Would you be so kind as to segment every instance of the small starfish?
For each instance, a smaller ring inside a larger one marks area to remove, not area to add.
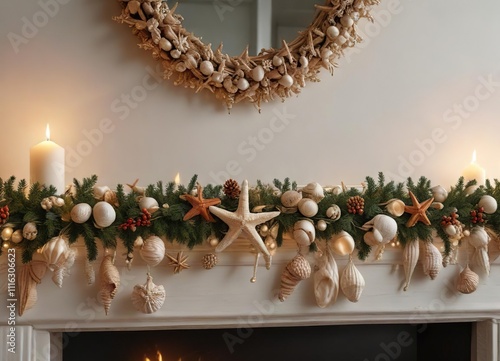
[[[188,194],[184,194],[181,198],[187,201],[192,205],[192,208],[184,215],[183,220],[185,221],[190,219],[197,215],[201,215],[206,221],[211,222],[215,222],[214,218],[210,214],[208,209],[210,206],[214,206],[220,204],[221,202],[220,198],[204,199],[203,196],[202,188],[198,183],[197,188],[197,196],[195,197]]]
[[[250,213],[249,207],[248,186],[248,180],[243,180],[237,211],[232,212],[213,206],[209,207],[211,213],[222,219],[229,227],[228,232],[215,249],[216,252],[221,252],[238,238],[242,234],[249,239],[256,249],[262,253],[266,261],[266,268],[270,269],[271,261],[271,255],[260,236],[256,230],[256,226],[274,218],[281,213],[278,211],[272,212]]]
[[[145,191],[145,189],[146,188],[137,186],[139,179],[137,179],[131,184],[127,184],[127,186],[131,188],[131,190],[139,194],[140,195],[144,195]]]
[[[426,213],[427,210],[431,205],[434,200],[433,197],[421,203],[420,204],[418,200],[413,193],[409,190],[409,194],[412,202],[412,206],[405,206],[405,213],[409,213],[412,215],[409,219],[406,224],[407,227],[412,227],[416,225],[416,223],[420,221],[426,225],[432,225]]]
[[[187,260],[189,256],[184,256],[182,251],[181,251],[177,253],[176,257],[172,256],[171,255],[167,253],[167,256],[170,260],[169,265],[170,265],[174,266],[174,272],[175,274],[179,273],[183,270],[189,268],[189,264],[188,266]]]

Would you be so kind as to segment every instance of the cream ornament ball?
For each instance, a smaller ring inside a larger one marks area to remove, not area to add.
[[[334,235],[330,241],[331,248],[334,253],[340,256],[345,256],[351,254],[354,250],[355,246],[355,242],[353,238],[350,234],[345,231],[342,231]]]
[[[9,241],[10,240],[13,233],[14,232],[12,228],[10,227],[6,227],[2,230],[1,235],[2,240],[7,241]]]
[[[13,232],[11,236],[11,241],[16,244],[20,243],[23,239],[22,231],[21,230],[17,230]]]
[[[489,195],[483,195],[480,199],[478,206],[483,208],[485,214],[492,214],[496,212],[497,208],[497,202],[495,198]]]
[[[85,203],[79,203],[74,206],[71,210],[70,215],[72,221],[76,223],[80,224],[84,223],[89,220],[92,214],[92,208],[89,204]]]
[[[164,243],[162,239],[156,236],[149,236],[144,242],[141,248],[140,253],[141,257],[149,266],[153,267],[159,264],[163,259],[165,255],[165,247]]]
[[[105,228],[110,226],[115,221],[116,217],[116,213],[113,207],[108,203],[104,201],[100,201],[95,204],[93,208],[93,215],[94,221],[96,226],[100,228]]]
[[[157,211],[159,208],[159,204],[154,197],[141,197],[139,201],[139,207],[142,211],[142,209],[146,209],[149,213],[153,213]]]
[[[307,220],[299,220],[294,224],[293,231],[293,237],[295,241],[296,241],[298,245],[307,246],[314,242],[316,236],[315,233],[315,229],[314,225],[311,221]]]
[[[309,198],[304,198],[299,201],[298,205],[298,209],[300,213],[306,217],[312,217],[316,215],[318,211],[318,204],[313,200]]]

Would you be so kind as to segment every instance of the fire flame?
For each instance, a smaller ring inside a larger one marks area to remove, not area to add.
[[[47,124],[46,129],[45,136],[46,134],[46,140],[49,141],[50,141],[50,131],[49,124]]]
[[[471,163],[476,163],[477,157],[475,148],[472,155],[472,159]]]
[[[163,361],[163,357],[160,351],[157,351],[157,361]],[[152,361],[147,357],[146,356],[144,361]]]

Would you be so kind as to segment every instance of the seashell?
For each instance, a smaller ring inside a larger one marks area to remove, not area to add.
[[[313,200],[317,203],[319,203],[324,197],[324,190],[322,186],[315,182],[313,182],[308,184],[303,188],[301,190],[303,197],[312,199]]]
[[[280,198],[282,204],[286,207],[296,207],[301,199],[302,199],[302,194],[294,190],[290,190],[283,193]]]
[[[326,216],[334,221],[339,219],[341,215],[341,210],[339,206],[335,204],[332,204],[326,211]]]
[[[422,253],[423,257],[422,262],[424,274],[429,276],[433,281],[439,272],[443,266],[442,267],[443,260],[441,252],[437,248],[432,242],[426,241],[421,241],[423,246],[423,251]]]
[[[32,222],[28,222],[23,228],[23,237],[30,241],[36,239],[38,233],[36,225]]]
[[[94,198],[99,200],[103,200],[106,193],[106,192],[110,191],[110,188],[107,186],[94,186],[93,189],[93,196]]]
[[[247,79],[243,78],[239,78],[236,84],[239,90],[243,91],[248,89],[250,85]]]
[[[118,270],[114,264],[114,260],[112,255],[108,254],[109,255],[105,255],[101,263],[99,271],[100,287],[98,294],[98,300],[102,303],[104,307],[105,313],[107,315],[110,308],[111,303],[115,296],[117,292],[118,288],[120,284],[120,275]]]
[[[446,234],[452,237],[456,235],[457,235],[458,231],[456,226],[451,224],[447,226],[446,226],[444,230]]]
[[[338,255],[343,256],[350,254],[354,251],[355,246],[355,242],[353,238],[350,234],[345,231],[341,231],[333,236],[330,242],[333,252]]]
[[[222,83],[224,79],[224,75],[220,72],[214,72],[211,77],[212,80],[217,83]]]
[[[69,249],[69,244],[67,239],[63,236],[57,236],[48,241],[38,252],[42,255],[47,264],[47,266],[51,271],[55,271],[63,267],[68,255]]]
[[[168,52],[169,51],[172,49],[172,43],[168,40],[167,39],[162,37],[159,42],[159,45],[161,49]]]
[[[182,53],[181,51],[177,49],[174,49],[170,51],[170,56],[175,59],[179,59],[181,57]]]
[[[336,26],[332,25],[333,26],[329,26],[326,31],[327,36],[332,40],[336,38],[336,37],[340,35],[340,31],[339,30]]]
[[[469,268],[469,265],[466,266],[459,275],[457,283],[457,290],[464,294],[468,294],[472,293],[476,290],[479,283],[479,276]]]
[[[386,208],[387,212],[396,217],[398,217],[404,214],[405,208],[405,204],[402,200],[394,198],[388,201],[385,208]]]
[[[72,221],[79,224],[85,223],[88,219],[89,220],[92,214],[92,208],[89,204],[85,203],[79,203],[74,206],[71,210],[70,215]]]
[[[189,68],[187,67],[185,62],[180,62],[175,65],[175,70],[180,73],[184,72]]]
[[[28,263],[29,267],[29,272],[31,277],[37,284],[41,283],[41,281],[45,274],[47,269],[47,264],[45,261],[39,260],[33,260]]]
[[[446,189],[439,185],[432,187],[431,190],[433,197],[436,202],[444,202],[446,199],[448,195],[448,193],[446,190]]]
[[[310,277],[311,273],[311,268],[309,262],[299,253],[288,263],[283,272],[281,276],[281,284],[278,297],[281,302],[284,302],[287,297],[290,296],[293,291],[299,282]]]
[[[306,217],[312,217],[316,215],[318,211],[318,204],[313,200],[309,198],[302,198],[298,203],[298,209],[300,213]]]
[[[316,226],[319,231],[325,231],[327,227],[327,224],[325,220],[322,219],[317,222]]]
[[[300,245],[307,246],[314,242],[315,238],[315,228],[313,222],[306,220],[299,220],[294,224],[293,233],[293,237],[296,242]]]
[[[159,209],[159,204],[155,198],[151,197],[141,197],[139,201],[139,207],[142,211],[142,209],[146,209],[151,214],[155,212]]]
[[[101,228],[105,228],[111,225],[115,221],[116,217],[116,213],[113,207],[109,203],[102,201],[95,203],[93,210],[93,216],[96,227]]]
[[[348,300],[352,302],[358,302],[361,296],[363,290],[365,286],[365,281],[362,275],[359,271],[354,264],[351,258],[347,265],[344,269],[341,276],[340,281],[340,286],[342,291]]]
[[[231,78],[230,77],[226,77],[223,82],[223,85],[224,87],[228,92],[233,94],[237,92],[238,90],[237,86],[234,85]]]
[[[397,224],[395,220],[391,217],[386,215],[379,214],[374,217],[371,221],[365,223],[362,227],[362,229],[369,231],[365,233],[364,238],[365,243],[371,246],[376,246],[390,242],[396,236],[397,232]]]
[[[23,264],[20,268],[17,279],[17,291],[19,302],[19,306],[18,310],[19,316],[23,315],[25,311],[31,308],[36,304],[37,298],[37,289],[36,291],[37,282],[32,278],[31,273],[31,268],[30,263],[26,264]]]
[[[410,284],[411,278],[419,258],[419,251],[420,249],[418,240],[416,240],[407,242],[404,248],[403,253],[403,265],[405,276],[405,280],[404,291],[406,291]]]
[[[354,21],[351,17],[350,15],[344,15],[340,20],[341,24],[345,27],[349,28],[353,26],[354,25]]]
[[[322,60],[329,60],[330,58],[333,54],[332,50],[331,50],[328,48],[323,48],[321,51],[321,56]]]
[[[163,285],[155,285],[152,280],[152,278],[148,272],[146,284],[142,285],[135,285],[131,296],[132,302],[134,306],[137,310],[147,314],[153,313],[160,309],[163,305],[165,300],[166,294],[165,290]]]
[[[265,75],[265,72],[262,66],[260,65],[259,65],[252,69],[251,73],[251,77],[254,81],[259,82],[263,80]]]
[[[328,245],[327,246],[325,252],[319,259],[316,265],[316,270],[314,274],[314,293],[317,305],[322,308],[327,307],[330,303],[334,303],[337,299],[339,288],[339,276],[337,264]]]
[[[303,55],[299,58],[299,62],[302,68],[307,68],[309,64],[309,61],[307,57]]]
[[[473,227],[470,231],[470,234],[466,237],[464,237],[465,242],[466,241],[475,248],[478,249],[476,248],[486,247],[488,244],[490,239],[488,234],[484,228],[479,226],[475,226],[477,227]]]
[[[141,248],[140,253],[142,258],[149,266],[153,267],[159,264],[163,259],[165,255],[165,247],[164,243],[162,239],[156,236],[149,236],[144,242]]]
[[[272,60],[273,66],[278,67],[283,64],[283,59],[277,55],[275,55]]]
[[[293,78],[288,74],[285,74],[279,79],[278,83],[283,86],[283,87],[288,88],[292,86],[294,82]]]
[[[478,203],[478,206],[483,208],[485,214],[492,214],[496,212],[498,206],[497,202],[495,198],[489,195],[483,195]]]
[[[201,62],[200,67],[199,67],[202,74],[206,76],[208,76],[212,75],[214,71],[214,67],[212,62],[208,60],[205,60]]]
[[[486,247],[481,247],[475,249],[473,257],[475,265],[476,264],[477,265],[484,271],[486,275],[489,275],[490,271],[490,265],[488,252]]]
[[[17,230],[13,232],[11,236],[11,242],[15,243],[16,244],[20,243],[23,239],[22,231],[21,230]]]

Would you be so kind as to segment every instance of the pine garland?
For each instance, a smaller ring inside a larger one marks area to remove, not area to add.
[[[100,200],[95,198],[94,189],[97,182],[97,175],[79,181],[75,179],[72,186],[65,194],[57,195],[54,186],[45,187],[36,184],[28,188],[26,181],[21,179],[15,186],[15,177],[0,181],[0,207],[8,205],[10,215],[1,228],[10,227],[14,230],[21,230],[30,221],[37,226],[38,234],[34,240],[24,239],[16,244],[11,242],[9,246],[22,250],[22,262],[29,262],[34,252],[58,234],[66,234],[70,244],[82,238],[87,251],[87,258],[91,261],[98,257],[98,241],[105,248],[116,248],[119,241],[129,253],[133,252],[135,239],[156,235],[176,243],[192,248],[202,244],[210,237],[222,238],[229,227],[214,215],[215,222],[208,222],[198,215],[186,221],[182,219],[192,206],[181,196],[194,193],[197,183],[197,175],[193,176],[187,186],[177,185],[173,182],[164,183],[160,181],[145,188],[144,195],[133,189],[127,192],[121,183],[114,190],[116,219],[111,226],[104,228],[97,227],[92,217],[82,225],[71,221],[70,213],[72,208],[79,203],[87,203],[92,207]],[[410,215],[405,213],[399,217],[392,216],[385,208],[384,204],[391,199],[398,199],[411,206],[410,191],[421,201],[433,197],[431,181],[421,176],[416,182],[409,177],[405,183],[386,182],[384,175],[379,172],[377,180],[367,176],[361,187],[344,188],[339,192],[325,190],[325,196],[318,204],[318,213],[312,217],[305,217],[298,212],[283,212],[268,223],[269,229],[277,224],[276,246],[282,246],[285,235],[292,233],[294,224],[301,219],[309,219],[315,224],[321,220],[327,223],[326,229],[316,231],[316,240],[328,240],[341,231],[347,232],[354,238],[359,259],[366,260],[372,249],[363,239],[366,232],[362,227],[365,223],[382,214],[392,217],[396,222],[398,230],[397,239],[402,246],[409,242],[419,239],[430,242],[436,235],[444,241],[444,256],[449,255],[452,249],[450,238],[441,223],[443,218],[455,212],[462,224],[469,229],[475,226],[472,214],[482,196],[489,195],[500,201],[500,182],[496,179],[478,187],[471,193],[470,188],[476,185],[475,180],[465,183],[462,176],[449,191],[447,198],[437,207],[430,207],[426,213],[430,221],[430,226],[418,221],[412,228],[407,226]],[[249,191],[250,209],[257,207],[263,212],[279,210],[282,206],[280,198],[285,191],[298,189],[297,184],[287,178],[282,181],[275,179],[271,185],[257,181],[256,186]],[[160,206],[150,216],[150,224],[126,229],[120,226],[130,219],[136,219],[145,213],[138,207],[138,199],[142,196],[153,197]],[[203,187],[203,198],[221,198],[220,207],[232,211],[238,208],[238,200],[225,195],[222,190],[223,186],[210,184]],[[500,233],[500,212],[488,215],[483,225],[495,233]],[[362,197],[364,208],[361,214],[348,212],[348,200],[352,197]],[[64,203],[46,210],[41,203],[49,197],[61,197]],[[326,216],[327,209],[334,204],[340,207],[341,217],[334,221]],[[316,250],[316,244],[312,243],[311,250]]]

